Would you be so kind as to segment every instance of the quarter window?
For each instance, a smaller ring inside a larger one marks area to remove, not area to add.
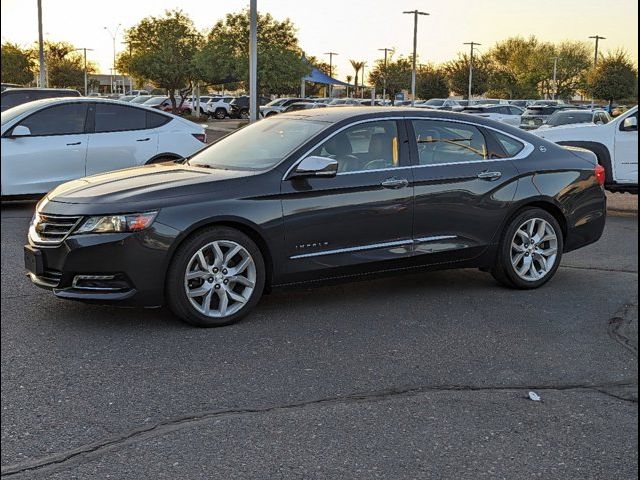
[[[313,151],[311,155],[327,157],[338,161],[338,172],[351,172],[400,167],[397,126],[395,121],[379,121],[359,124],[348,128],[336,134]]]
[[[506,135],[499,133],[495,132],[493,134],[498,141],[506,152],[508,157],[513,157],[517,155],[524,147],[522,143],[515,139]]]
[[[32,136],[63,135],[82,134],[85,130],[85,124],[87,107],[87,103],[72,103],[53,106],[40,111],[30,116],[19,124],[29,128]]]
[[[434,165],[452,163],[480,161],[487,159],[487,146],[485,138],[481,131],[474,126],[443,121],[423,120],[412,120],[413,126],[416,137],[420,165]]]
[[[95,132],[99,133],[121,131],[146,129],[146,117],[147,111],[144,109],[105,103],[96,103],[95,114]]]

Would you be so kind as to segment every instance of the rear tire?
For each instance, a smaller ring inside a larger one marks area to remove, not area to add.
[[[216,108],[214,115],[216,119],[221,120],[226,118],[227,114],[226,110],[225,110],[222,108],[218,108],[217,110]]]
[[[215,327],[227,325],[237,322],[254,308],[261,296],[265,285],[265,266],[261,252],[254,242],[244,233],[228,227],[210,227],[195,233],[184,241],[175,254],[167,273],[166,290],[167,301],[172,311],[180,318],[190,324],[201,327]]]
[[[526,208],[517,214],[505,228],[498,250],[496,263],[491,270],[492,276],[500,283],[510,288],[523,289],[535,289],[547,283],[555,274],[560,264],[563,250],[563,236],[561,227],[553,215],[540,208]]]

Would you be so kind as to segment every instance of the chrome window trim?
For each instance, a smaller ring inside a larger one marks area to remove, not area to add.
[[[296,168],[299,163],[318,147],[338,134],[346,129],[360,124],[373,122],[393,120],[393,121],[404,120],[424,120],[456,123],[463,124],[494,131],[509,137],[523,144],[523,149],[514,156],[496,159],[486,159],[474,161],[452,162],[438,164],[401,166],[381,169],[362,170],[350,172],[340,172],[336,176],[387,171],[395,171],[412,168],[432,167],[465,164],[473,164],[486,162],[507,161],[521,160],[529,156],[535,149],[534,145],[510,133],[491,126],[484,125],[465,120],[407,116],[391,117],[370,118],[357,121],[344,126],[340,128],[318,142],[312,147],[300,156],[286,171],[281,180],[285,181],[292,170]]]
[[[406,240],[387,242],[335,249],[296,255],[289,257],[291,259],[295,259],[308,258],[336,254],[370,250],[379,248],[399,246],[410,245],[414,245],[418,243],[425,243],[442,240],[453,239],[458,237],[455,235],[440,235],[438,236],[424,237],[411,240]]]

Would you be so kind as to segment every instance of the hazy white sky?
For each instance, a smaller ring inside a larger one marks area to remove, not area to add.
[[[381,55],[377,48],[395,47],[398,53],[409,54],[412,48],[412,16],[401,14],[405,10],[417,9],[431,13],[429,17],[419,17],[418,54],[421,63],[446,61],[467,48],[462,44],[471,40],[482,43],[480,51],[488,49],[495,42],[510,36],[532,34],[545,41],[585,40],[588,36],[598,34],[608,38],[601,43],[603,51],[624,47],[630,52],[637,63],[638,49],[638,0],[322,0],[318,2],[291,0],[258,0],[258,9],[280,19],[288,17],[296,24],[301,46],[307,54],[325,58],[323,52],[334,51],[340,53],[334,60],[339,78],[352,73],[348,59],[365,60],[369,66]],[[42,0],[45,37],[54,40],[66,40],[80,47],[94,48],[88,57],[99,64],[101,71],[108,72],[112,62],[112,40],[104,27],[114,30],[121,23],[116,48],[122,50],[122,30],[135,24],[147,15],[161,15],[165,10],[180,7],[192,18],[199,29],[208,28],[227,13],[238,11],[248,6],[248,0],[112,0],[97,2],[82,0]],[[37,39],[37,0],[1,0],[1,39],[28,45]]]

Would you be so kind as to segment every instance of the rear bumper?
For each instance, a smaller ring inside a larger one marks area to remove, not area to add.
[[[30,241],[29,246],[41,253],[43,271],[39,273],[27,272],[28,276],[36,286],[50,290],[59,298],[95,303],[150,307],[163,305],[164,296],[164,282],[169,259],[169,248],[179,232],[161,224],[154,224],[153,228],[137,233],[125,233],[82,235],[70,236],[61,244],[54,246],[45,246],[36,244]]]

